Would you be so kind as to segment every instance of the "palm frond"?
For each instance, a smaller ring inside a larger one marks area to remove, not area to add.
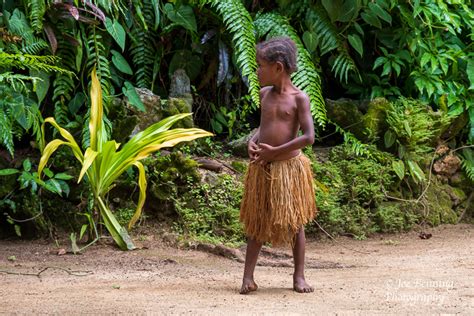
[[[311,111],[316,121],[320,126],[324,126],[326,121],[326,110],[324,100],[321,91],[321,80],[309,53],[305,48],[296,32],[285,17],[275,13],[266,13],[257,17],[254,23],[259,35],[262,36],[266,35],[267,38],[278,36],[288,36],[294,41],[298,50],[298,57],[297,62],[298,70],[292,76],[293,83],[299,88],[304,91],[309,95],[311,106]]]
[[[260,88],[256,71],[257,67],[256,60],[256,51],[255,47],[256,41],[254,30],[253,22],[252,18],[240,0],[226,0],[222,1],[214,0],[201,0],[200,4],[209,4],[216,9],[218,13],[222,18],[227,30],[232,34],[232,38],[237,66],[241,69],[242,76],[247,77],[249,85],[250,95],[254,104],[258,107],[260,103],[259,96],[259,92]]]

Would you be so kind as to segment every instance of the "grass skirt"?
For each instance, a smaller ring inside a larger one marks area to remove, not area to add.
[[[271,162],[265,166],[258,164],[250,163],[245,180],[245,190],[240,209],[240,219],[244,226],[245,231],[248,237],[261,242],[270,242],[274,245],[293,244],[295,235],[302,226],[312,220],[315,216],[317,211],[314,196],[313,180],[310,161],[305,155],[301,154],[288,160]]]

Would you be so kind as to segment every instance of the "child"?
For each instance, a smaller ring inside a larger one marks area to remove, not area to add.
[[[295,268],[293,276],[293,287],[296,292],[303,293],[313,292],[313,287],[306,283],[304,276],[305,238],[303,225],[312,220],[316,213],[313,186],[313,181],[309,159],[300,153],[300,149],[314,142],[314,129],[308,96],[292,84],[290,74],[296,70],[296,46],[290,38],[280,37],[257,44],[258,77],[262,88],[260,92],[261,106],[261,122],[256,134],[249,140],[248,151],[251,160],[245,181],[245,190],[241,206],[240,218],[244,225],[248,240],[243,281],[240,293],[246,294],[257,289],[257,285],[254,280],[254,271],[258,255],[264,242],[270,242],[274,245],[283,244],[292,244],[293,252]],[[300,128],[303,135],[298,136]]]

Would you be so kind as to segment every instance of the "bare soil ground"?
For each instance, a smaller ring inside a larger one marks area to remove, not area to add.
[[[455,226],[443,226],[426,230],[433,238],[421,240],[416,232],[393,235],[383,235],[362,241],[341,237],[335,242],[329,240],[307,241],[307,280],[316,288],[312,294],[298,294],[292,291],[292,267],[257,266],[256,279],[260,289],[245,296],[238,294],[243,267],[242,263],[206,252],[168,247],[148,235],[142,249],[124,253],[109,245],[94,246],[81,255],[57,255],[58,249],[55,245],[39,241],[0,241],[0,314],[52,314],[59,315],[92,314],[200,314],[204,315],[263,314],[341,314],[345,315],[390,314],[453,314],[474,315],[474,225],[464,224]],[[285,260],[290,251],[280,248],[275,254],[267,254],[274,261]],[[270,260],[263,255],[262,262]]]

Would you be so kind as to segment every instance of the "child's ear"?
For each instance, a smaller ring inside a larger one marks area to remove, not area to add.
[[[281,72],[284,71],[284,65],[279,61],[277,61],[276,64],[276,69],[279,74]]]

